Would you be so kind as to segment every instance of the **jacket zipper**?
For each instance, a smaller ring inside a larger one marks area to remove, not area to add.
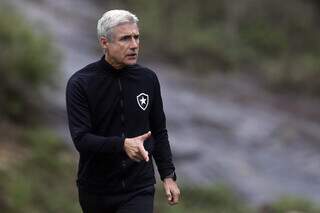
[[[124,128],[124,124],[125,120],[124,115],[124,105],[123,96],[122,85],[120,79],[121,78],[118,78],[118,82],[119,88],[121,95],[120,103],[121,111],[121,121],[123,130],[122,133],[122,137],[125,137]],[[125,181],[123,178],[121,182],[124,190],[126,186]],[[122,164],[123,169],[125,169],[126,165],[125,159],[124,161],[123,159]]]

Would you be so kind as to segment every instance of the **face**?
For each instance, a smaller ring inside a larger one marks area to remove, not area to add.
[[[112,39],[111,41],[104,37],[100,38],[100,43],[102,47],[106,50],[106,60],[115,68],[119,69],[128,65],[132,65],[137,63],[139,47],[139,30],[137,24],[133,23],[126,23],[117,26],[112,29]]]

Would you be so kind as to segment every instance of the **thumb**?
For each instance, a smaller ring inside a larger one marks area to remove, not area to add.
[[[171,192],[169,187],[165,187],[165,191],[168,202],[169,201],[173,200],[172,199],[172,197]]]
[[[170,202],[171,200],[172,202],[172,196],[170,190],[166,191],[167,200]]]
[[[151,132],[149,130],[148,132],[140,136],[140,139],[144,141],[150,137],[151,136]]]

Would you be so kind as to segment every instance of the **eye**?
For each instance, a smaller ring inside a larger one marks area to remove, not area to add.
[[[123,41],[127,41],[131,39],[131,36],[129,35],[128,35],[121,37],[120,40]]]

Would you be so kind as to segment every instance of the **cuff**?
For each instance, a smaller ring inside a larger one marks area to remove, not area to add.
[[[123,136],[121,137],[115,137],[113,141],[113,150],[115,153],[119,153],[124,151],[124,143],[125,137]]]
[[[172,178],[175,182],[177,178],[175,171],[173,171],[173,172],[166,176],[164,176],[164,178],[161,178],[162,181],[166,178]]]

